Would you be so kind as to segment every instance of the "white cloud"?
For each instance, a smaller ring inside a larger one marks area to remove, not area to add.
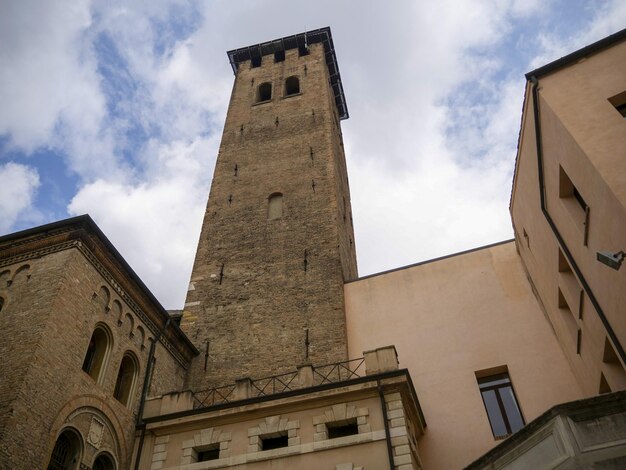
[[[371,0],[356,3],[321,0],[315,8],[288,0],[230,2],[225,0],[189,2],[180,0],[92,0],[62,5],[46,2],[14,2],[0,21],[0,68],[0,99],[6,104],[0,112],[0,133],[9,135],[9,145],[29,152],[40,146],[49,146],[63,153],[68,169],[80,175],[82,184],[67,210],[72,214],[88,212],[167,307],[182,306],[233,78],[226,56],[227,50],[331,24],[351,117],[342,124],[349,169],[360,272],[367,274],[511,237],[508,203],[520,118],[526,63],[513,72],[502,45],[520,32],[520,24],[540,23],[555,1],[511,1],[445,0],[434,2],[395,1],[389,5]],[[538,64],[612,32],[626,21],[624,2],[603,2],[586,29],[571,39],[545,32],[545,26],[535,25],[541,40],[518,39],[519,48],[540,47]],[[98,66],[108,66],[131,85],[129,94],[103,76]],[[97,54],[95,43],[106,36],[119,60]],[[126,133],[134,125],[149,136],[148,142],[138,142]],[[111,104],[108,93],[119,94]],[[118,108],[114,114],[106,107],[112,104]]]
[[[21,218],[27,218],[34,215],[32,206],[35,195],[40,183],[38,174],[36,169],[23,165],[11,162],[0,166],[0,233],[5,233]]]
[[[89,213],[103,231],[146,284],[166,306],[174,308],[183,304],[209,189],[211,161],[217,152],[217,139],[200,139],[190,143],[177,141],[169,145],[153,145],[150,152],[155,160],[155,177],[145,181],[132,184],[101,179],[84,186],[72,200],[68,209],[72,215]]]

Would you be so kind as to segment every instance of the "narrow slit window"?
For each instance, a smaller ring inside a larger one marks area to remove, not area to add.
[[[273,219],[277,219],[283,217],[283,195],[280,193],[275,193],[270,195],[268,199],[268,219],[272,220]]]
[[[258,102],[262,102],[271,100],[272,96],[272,87],[271,83],[267,82],[260,84],[257,90],[257,97],[256,101]]]
[[[300,92],[300,85],[299,78],[295,76],[291,76],[286,79],[285,84],[285,96],[289,96],[301,93]]]
[[[478,384],[494,437],[498,439],[506,437],[522,428],[525,424],[514,392],[510,378],[507,372],[499,374],[478,378]]]

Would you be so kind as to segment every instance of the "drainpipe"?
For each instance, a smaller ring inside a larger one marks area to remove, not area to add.
[[[162,335],[168,327],[171,321],[171,317],[167,319],[167,320],[163,329],[159,333],[155,340],[151,343],[148,358],[146,370],[143,383],[142,392],[137,419],[137,426],[141,426],[141,434],[138,446],[137,456],[135,463],[134,470],[138,470],[146,432],[146,426],[143,422],[143,415],[145,403],[153,371],[153,362],[156,346]]]
[[[545,195],[545,186],[543,166],[543,160],[542,139],[540,118],[538,92],[538,79],[533,75],[528,78],[532,85],[532,97],[535,125],[536,149],[537,155],[539,186],[540,200],[541,210],[557,240],[562,250],[580,282],[596,311],[606,331],[623,363],[626,363],[626,354],[622,346],[591,289],[574,259],[564,240],[549,213],[546,206]]]
[[[395,470],[393,451],[391,440],[390,431],[387,414],[386,405],[383,392],[382,387],[379,380],[377,380],[378,390],[380,398],[384,423],[387,449],[388,453],[389,465],[390,470]]]

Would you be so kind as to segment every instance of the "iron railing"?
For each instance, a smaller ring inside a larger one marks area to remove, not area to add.
[[[235,384],[223,386],[192,393],[193,397],[193,408],[203,408],[228,403],[232,401],[232,396],[235,389]]]
[[[250,381],[250,388],[247,398],[262,397],[306,387],[335,383],[365,376],[365,361],[363,357],[351,360],[317,366],[312,366],[313,384],[302,384],[298,379],[298,371],[265,377]],[[194,408],[203,408],[232,402],[243,398],[235,396],[236,385],[232,384],[191,393],[193,397]]]

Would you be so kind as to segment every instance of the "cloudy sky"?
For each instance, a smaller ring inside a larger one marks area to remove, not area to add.
[[[135,1],[95,0],[0,0],[0,235],[88,212],[166,308],[180,308],[183,304],[233,79],[225,51],[324,26],[331,26],[350,114],[343,127],[351,187],[359,271],[364,275],[511,238],[508,206],[524,88],[524,73],[625,27],[626,1],[558,0],[386,0],[320,0],[312,3],[289,0],[139,0]]]

